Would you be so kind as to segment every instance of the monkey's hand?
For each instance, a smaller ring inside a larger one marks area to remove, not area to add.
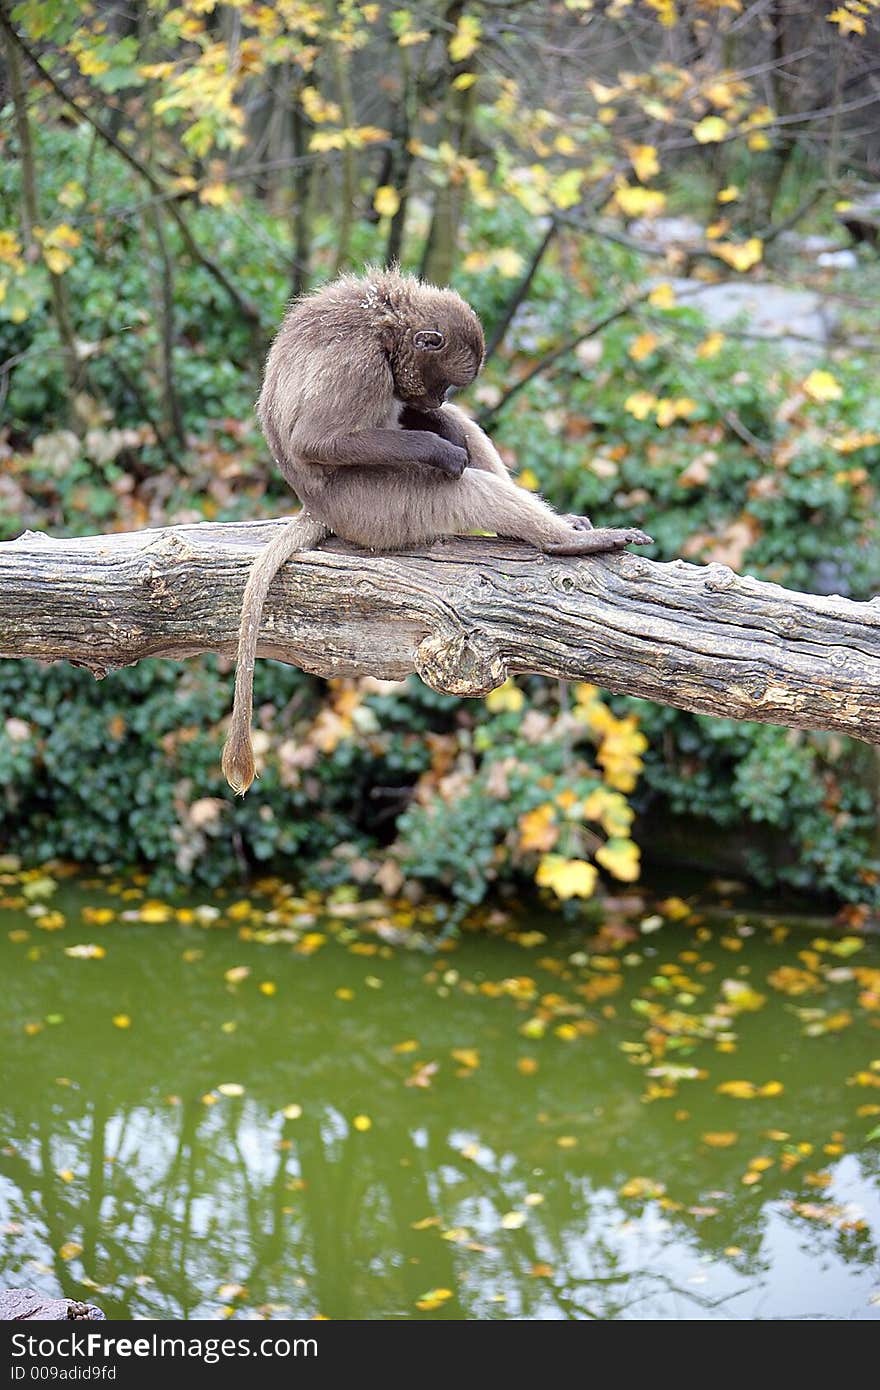
[[[633,528],[615,528],[583,529],[573,526],[570,539],[561,542],[547,544],[544,548],[546,553],[553,555],[584,555],[619,551],[629,544],[642,545],[653,545],[653,539],[643,531]]]
[[[442,410],[424,411],[412,406],[405,406],[400,414],[398,423],[402,429],[426,431],[436,435],[456,448],[464,450],[469,459],[469,452],[466,433],[456,417],[450,412]]]
[[[469,462],[469,456],[466,449],[458,447],[438,437],[427,453],[425,461],[440,472],[444,476],[452,480],[460,479]]]

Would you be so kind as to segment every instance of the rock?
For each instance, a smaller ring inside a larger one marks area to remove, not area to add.
[[[831,252],[842,249],[839,241],[827,236],[809,234],[804,235],[791,231],[782,233],[778,238],[776,246],[806,256],[817,256],[822,253]]]
[[[729,327],[741,319],[749,332],[760,338],[775,341],[793,356],[812,357],[821,355],[827,346],[833,322],[832,316],[823,298],[813,291],[789,289],[769,282],[729,282],[707,283],[690,279],[676,279],[672,283],[682,305],[698,309],[713,327]]]
[[[104,1320],[105,1314],[94,1305],[62,1298],[53,1298],[28,1289],[0,1289],[0,1320],[10,1321],[21,1320]]]
[[[665,249],[670,246],[686,250],[697,250],[705,247],[705,229],[702,224],[688,217],[660,217],[655,219],[642,218],[630,223],[627,228],[628,235],[645,246],[654,249]]]
[[[856,253],[850,249],[845,248],[821,253],[816,258],[817,265],[823,268],[848,269],[856,269],[859,263]]]
[[[839,220],[857,243],[880,247],[880,191],[869,193],[857,200],[852,201],[849,207],[841,210],[837,215]]]

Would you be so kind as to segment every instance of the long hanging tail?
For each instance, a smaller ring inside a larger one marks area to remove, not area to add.
[[[329,529],[304,511],[289,522],[265,548],[253,563],[243,595],[233,706],[228,733],[222,755],[222,768],[227,781],[236,794],[243,796],[254,780],[255,768],[251,737],[254,667],[264,605],[270,587],[277,572],[294,553],[314,548],[330,534]]]

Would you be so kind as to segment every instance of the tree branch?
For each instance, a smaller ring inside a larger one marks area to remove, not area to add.
[[[100,137],[142,178],[156,195],[163,195],[167,192],[156,175],[103,124],[78,102],[41,62],[36,54],[17,32],[7,14],[0,6],[0,26],[14,45],[23,53],[42,80],[46,82],[59,98],[91,126]],[[234,284],[220,264],[198,246],[188,223],[176,203],[172,201],[168,203],[169,214],[177,224],[187,250],[194,261],[202,266],[226,292],[246,319],[256,326],[260,326],[260,314],[256,305]]]
[[[744,576],[720,564],[655,563],[634,554],[578,560],[542,557],[525,545],[498,539],[468,538],[396,555],[363,552],[336,540],[292,559],[272,586],[265,612],[259,653],[325,676],[368,674],[398,680],[414,670],[433,688],[459,695],[484,695],[514,672],[591,681],[608,689],[708,714],[845,733],[880,744],[880,604],[802,594]],[[62,540],[31,532],[0,546],[0,656],[72,661],[100,675],[151,655],[178,659],[206,652],[234,654],[242,593],[251,561],[283,522],[207,524]]]

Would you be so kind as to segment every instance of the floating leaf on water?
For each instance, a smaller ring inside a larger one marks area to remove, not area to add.
[[[480,1055],[478,1050],[474,1048],[460,1048],[452,1050],[451,1055],[457,1061],[465,1068],[470,1070],[477,1069],[480,1065]]]
[[[625,1198],[656,1198],[662,1196],[665,1192],[665,1184],[654,1179],[641,1176],[637,1176],[626,1181],[619,1189],[619,1195]]]
[[[372,1121],[370,1117],[365,1114],[359,1114],[354,1117],[352,1122],[354,1129],[360,1132],[366,1132],[372,1128]]]
[[[291,1103],[283,1108],[281,1112],[284,1119],[289,1120],[294,1120],[300,1118],[303,1112],[302,1106],[297,1103]]]
[[[453,1291],[447,1288],[436,1288],[428,1291],[416,1300],[416,1306],[422,1311],[432,1311],[440,1307],[453,1297]]]
[[[248,1290],[244,1285],[237,1283],[225,1283],[218,1288],[218,1296],[225,1301],[238,1298],[243,1298],[247,1296]]]
[[[237,1098],[243,1096],[245,1092],[244,1086],[238,1083],[222,1083],[215,1089],[222,1095],[228,1098]]]
[[[501,1223],[502,1228],[511,1230],[520,1228],[526,1224],[526,1217],[524,1213],[516,1211],[510,1211],[501,1218]]]
[[[224,979],[231,984],[238,984],[245,980],[251,974],[251,970],[250,966],[240,965],[227,969],[224,973]]]
[[[58,1251],[59,1256],[63,1261],[68,1262],[78,1257],[83,1252],[83,1247],[81,1243],[71,1240],[63,1244]]]
[[[132,1025],[131,1016],[121,1013],[113,1016],[112,1023],[117,1029],[124,1030],[129,1029]]]

